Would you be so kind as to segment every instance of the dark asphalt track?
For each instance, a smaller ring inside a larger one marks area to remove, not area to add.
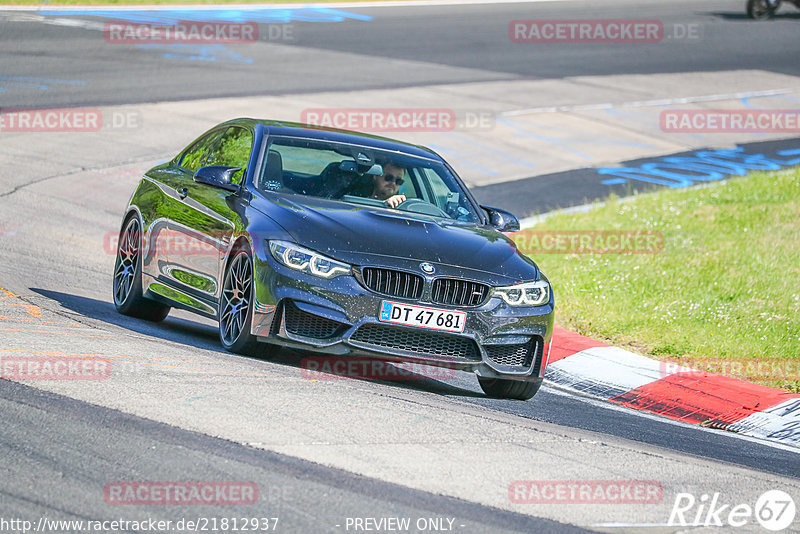
[[[225,51],[182,49],[183,59],[164,57],[165,52],[131,45],[106,45],[97,29],[19,21],[18,12],[0,19],[0,108],[97,106],[217,97],[401,87],[425,84],[595,75],[757,69],[800,76],[798,12],[787,8],[771,23],[754,23],[745,19],[743,2],[678,0],[636,4],[626,2],[559,2],[524,5],[463,6],[456,14],[444,7],[350,9],[374,20],[333,23],[293,22],[293,40],[232,46]],[[97,510],[111,518],[116,511],[102,502],[102,487],[107,480],[200,479],[209,473],[256,481],[264,495],[271,496],[262,512],[276,511],[303,532],[342,531],[334,526],[347,516],[453,516],[471,527],[466,532],[572,532],[571,527],[404,488],[174,428],[5,381],[0,381],[0,410],[4,426],[0,438],[0,493],[3,516],[101,519]],[[543,389],[532,403],[490,401],[479,394],[474,378],[465,376],[447,384],[429,381],[395,387],[418,388],[528,418],[637,441],[678,452],[787,476],[799,476],[797,454],[720,433],[708,432],[590,403]],[[695,24],[703,29],[701,42],[629,46],[520,45],[508,42],[508,22],[519,18],[637,18],[662,20],[666,27]],[[214,328],[206,324],[171,316],[163,325],[152,325],[118,316],[109,302],[41,288],[38,293],[81,315],[159,338],[220,351]],[[541,197],[540,210],[579,203],[608,194],[590,189],[583,170],[517,183],[528,198]],[[515,209],[506,187],[492,185],[475,191],[482,200]],[[399,68],[388,59],[428,62],[452,69]],[[167,519],[198,512],[176,509],[151,513]],[[277,362],[296,367],[299,357],[285,353]],[[100,22],[106,19],[72,14],[61,18]],[[590,182],[599,189],[595,175]]]
[[[480,203],[487,205],[502,207],[521,217],[582,205],[607,198],[611,193],[621,197],[660,189],[664,186],[648,182],[631,180],[615,185],[606,185],[601,182],[608,177],[600,174],[596,168],[589,167],[578,169],[485,186],[470,188]],[[784,150],[797,150],[800,139],[788,139],[745,143],[737,146],[746,154],[762,154],[768,157]],[[619,167],[639,168],[644,164],[662,161],[666,158],[683,157],[690,157],[694,155],[693,150],[654,158],[642,158],[620,163]],[[692,171],[685,171],[685,176],[692,176]],[[796,158],[778,158],[791,161]],[[675,172],[681,174],[679,170],[671,169]]]
[[[100,30],[19,21],[20,13],[5,12],[6,21],[0,20],[0,48],[2,56],[0,107],[26,107],[128,104],[216,97],[402,87],[428,84],[528,78],[537,79],[577,76],[759,69],[794,75],[800,74],[796,53],[800,44],[799,12],[787,6],[770,23],[754,23],[745,17],[743,2],[726,0],[698,2],[682,0],[639,3],[624,1],[584,2],[578,1],[461,6],[456,11],[447,7],[391,8],[347,8],[346,12],[373,18],[369,21],[347,19],[341,22],[289,22],[292,28],[286,39],[224,46],[106,44]],[[508,23],[517,19],[595,19],[645,19],[662,21],[667,36],[692,26],[700,38],[645,44],[520,44],[509,41]],[[392,65],[390,58],[453,67],[435,72],[420,65]],[[84,15],[47,16],[51,19],[80,20],[102,23],[110,19]],[[46,79],[47,90],[36,89],[34,80],[21,90],[18,84],[26,78]],[[269,26],[262,24],[262,34],[269,36]]]
[[[418,381],[384,382],[390,387],[428,391],[531,419],[623,438],[695,456],[702,457],[787,476],[798,476],[798,452],[780,449],[754,441],[744,441],[732,433],[701,430],[691,425],[679,424],[657,417],[642,417],[630,409],[623,409],[609,403],[588,403],[581,396],[565,395],[545,387],[531,401],[523,402],[488,399],[481,391],[474,376],[460,372],[454,380],[438,381],[422,378]],[[157,339],[161,338],[187,345],[217,352],[230,357],[220,346],[216,327],[210,322],[182,312],[173,312],[163,324],[154,324],[120,315],[115,311],[112,303],[41,289],[34,289],[35,292],[58,303],[64,308],[87,318],[122,327]],[[299,369],[304,354],[283,350],[269,360],[290,369]]]
[[[128,521],[186,519],[236,517],[279,518],[277,532],[307,533],[343,532],[348,517],[409,517],[413,525],[421,518],[452,518],[454,531],[471,533],[534,532],[570,533],[589,532],[584,529],[449,498],[359,476],[279,454],[252,448],[107,409],[0,379],[0,411],[3,415],[4,432],[0,435],[0,467],[4,480],[0,488],[3,502],[0,517],[23,519],[37,524],[40,517],[61,521],[78,520],[104,521],[123,518]],[[252,482],[258,486],[259,498],[257,504],[234,506],[176,505],[126,506],[105,503],[104,488],[110,481],[211,481]],[[47,530],[84,532],[90,530],[85,527]]]

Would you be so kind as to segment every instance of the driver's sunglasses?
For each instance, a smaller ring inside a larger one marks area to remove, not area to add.
[[[394,181],[398,186],[403,185],[404,181],[405,180],[401,177],[390,174],[384,174],[383,178],[388,182]]]

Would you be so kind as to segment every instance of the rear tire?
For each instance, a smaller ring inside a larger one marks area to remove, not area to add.
[[[478,379],[480,386],[486,395],[493,398],[523,400],[529,400],[537,393],[542,383],[543,378],[538,378],[532,381],[523,381],[480,377],[479,375]]]
[[[220,340],[224,348],[231,352],[239,354],[253,355],[259,350],[259,341],[251,333],[254,288],[253,283],[253,262],[252,257],[247,249],[241,248],[232,254],[227,267],[218,311]]]
[[[781,2],[779,2],[772,4],[767,0],[748,0],[746,10],[749,17],[755,20],[765,20],[771,18],[777,10]]]
[[[133,214],[125,223],[119,239],[113,279],[113,297],[116,310],[122,314],[155,322],[163,321],[170,311],[170,307],[144,297],[142,289],[142,238],[141,225],[137,216]]]

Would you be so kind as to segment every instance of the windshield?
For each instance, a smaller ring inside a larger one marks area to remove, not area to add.
[[[255,186],[261,190],[338,200],[343,202],[390,209],[392,198],[396,198],[395,206],[398,210],[468,222],[480,222],[479,218],[464,191],[452,174],[441,162],[402,153],[357,145],[313,139],[274,137],[269,142],[268,152]]]

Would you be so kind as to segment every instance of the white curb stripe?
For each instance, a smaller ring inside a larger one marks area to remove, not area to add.
[[[727,430],[741,433],[747,435],[769,439],[774,439],[800,445],[800,398],[794,398],[777,405],[762,412],[752,414],[747,417],[728,426]]]
[[[594,347],[547,365],[547,371],[558,375],[558,383],[581,390],[594,387],[607,389],[609,394],[619,390],[620,394],[664,378],[672,373],[667,372],[669,368],[654,360],[616,347]],[[611,394],[607,399],[616,395]]]
[[[689,372],[693,369],[651,359],[617,347],[598,346],[586,349],[549,364],[546,369],[545,379],[561,386],[603,400],[608,400],[665,378],[676,373]],[[752,439],[764,439],[785,444],[794,447],[800,446],[800,398],[794,397],[761,412],[753,413],[736,421],[715,426],[721,430],[734,432]],[[662,416],[670,417],[667,413],[652,412]],[[703,387],[699,382],[693,387]],[[679,405],[681,399],[675,399]]]

